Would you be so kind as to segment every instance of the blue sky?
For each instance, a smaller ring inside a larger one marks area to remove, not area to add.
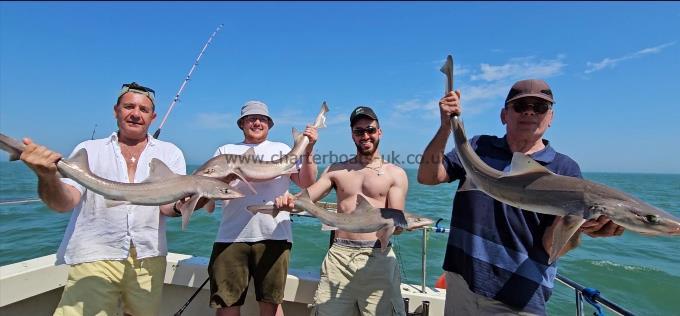
[[[380,117],[384,133],[381,148],[383,154],[397,153],[404,163],[409,154],[420,154],[438,127],[437,101],[443,93],[444,77],[438,70],[447,54],[453,54],[456,66],[456,89],[461,89],[467,135],[505,133],[498,116],[508,89],[516,79],[543,78],[552,86],[557,102],[554,122],[546,136],[556,149],[577,160],[584,171],[680,173],[680,8],[680,3],[585,3],[581,2],[451,3],[382,2],[256,3],[143,3],[133,2],[101,3],[0,3],[0,132],[15,137],[25,136],[67,155],[78,142],[89,139],[96,124],[95,137],[104,137],[116,129],[111,110],[121,83],[135,81],[156,89],[158,118],[150,130],[154,132],[204,43],[221,22],[225,25],[208,49],[162,131],[161,139],[173,142],[183,150],[189,163],[200,163],[208,159],[219,145],[243,140],[235,123],[241,104],[254,98],[268,103],[276,124],[269,139],[291,143],[290,127],[301,129],[312,120],[325,99],[330,108],[328,129],[320,130],[317,154],[352,154],[355,150],[349,133],[348,116],[356,105],[371,105]]]

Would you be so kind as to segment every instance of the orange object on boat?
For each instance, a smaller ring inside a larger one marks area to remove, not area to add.
[[[445,271],[438,279],[435,284],[435,288],[446,289],[446,284]]]

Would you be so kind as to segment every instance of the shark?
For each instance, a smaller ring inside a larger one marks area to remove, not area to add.
[[[75,153],[72,158],[59,160],[56,164],[59,172],[62,176],[70,178],[87,188],[101,195],[107,199],[107,205],[114,206],[126,204],[145,205],[164,205],[190,196],[188,201],[182,204],[180,211],[182,215],[182,230],[186,227],[199,199],[203,197],[211,199],[228,200],[242,197],[245,195],[218,179],[194,175],[181,175],[173,173],[162,161],[155,158],[151,160],[150,165],[149,177],[140,183],[123,183],[109,180],[98,176],[92,173],[89,167],[87,151],[83,148]],[[26,145],[17,140],[0,133],[0,148],[8,152],[11,161],[18,160]]]
[[[377,236],[381,243],[381,250],[384,252],[392,235],[397,227],[410,230],[426,227],[434,224],[431,219],[407,212],[391,208],[377,208],[371,205],[365,197],[361,195],[357,195],[357,206],[352,212],[344,213],[338,213],[329,211],[316,205],[311,199],[306,189],[295,199],[294,208],[289,212],[294,213],[306,212],[315,216],[324,224],[345,231],[359,233],[364,233],[377,232]],[[286,209],[278,209],[273,205],[251,205],[246,208],[253,213],[268,213],[275,217],[281,211],[289,211]]]
[[[288,174],[297,172],[296,164],[305,149],[309,143],[309,139],[305,136],[298,132],[293,128],[292,130],[294,142],[293,147],[290,152],[278,159],[270,161],[264,161],[257,159],[253,148],[248,149],[243,155],[224,154],[213,157],[198,168],[192,174],[216,178],[223,178],[228,176],[234,174],[248,185],[251,191],[255,192],[254,188],[245,179],[256,181],[264,181],[269,180],[284,174]],[[324,100],[313,125],[315,128],[325,128],[326,114],[329,110]]]
[[[478,190],[503,203],[528,211],[558,216],[560,222],[556,226],[549,256],[549,264],[554,263],[560,252],[574,235],[579,233],[580,226],[589,219],[595,219],[604,214],[615,223],[629,230],[645,235],[653,235],[676,236],[680,235],[680,219],[661,209],[628,194],[602,184],[579,178],[557,175],[523,153],[514,152],[509,172],[504,173],[489,166],[476,154],[466,137],[463,123],[458,116],[451,116],[451,127],[457,154],[466,173],[466,179],[459,190]]]

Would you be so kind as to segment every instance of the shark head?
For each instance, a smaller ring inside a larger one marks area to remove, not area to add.
[[[407,222],[407,229],[416,229],[424,227],[433,225],[434,223],[431,219],[413,214],[412,213],[404,212],[405,217]]]
[[[203,196],[207,198],[219,200],[225,200],[238,198],[246,196],[229,185],[221,181],[215,180],[215,182],[204,192]]]
[[[612,221],[628,230],[634,231],[646,235],[680,235],[680,218],[674,216],[657,207],[648,204],[635,198],[634,200],[626,200],[610,201],[601,206],[605,209],[601,212],[613,220]]]
[[[234,169],[235,165],[234,161],[230,160],[231,155],[219,155],[212,158],[206,162],[198,168],[191,174],[195,175],[199,175],[214,178],[223,178],[231,174]]]

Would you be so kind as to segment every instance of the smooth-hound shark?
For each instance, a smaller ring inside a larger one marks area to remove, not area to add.
[[[186,227],[196,205],[201,197],[212,199],[227,200],[245,196],[244,195],[218,179],[193,175],[179,175],[174,173],[161,161],[155,158],[151,160],[150,165],[149,177],[141,183],[124,183],[108,180],[93,174],[89,167],[87,151],[83,147],[72,158],[59,160],[56,164],[60,174],[71,179],[110,200],[115,201],[125,201],[137,205],[161,205],[177,201],[186,197],[191,197],[180,209],[182,216],[182,230]],[[18,160],[25,147],[23,143],[0,133],[0,148],[10,153],[10,161]],[[108,203],[114,205],[117,203]]]
[[[549,263],[554,262],[563,248],[586,220],[597,218],[601,215],[605,215],[615,223],[628,230],[647,235],[680,235],[680,219],[658,208],[613,188],[580,178],[557,175],[523,153],[515,152],[511,162],[511,171],[504,173],[489,166],[477,155],[467,140],[463,125],[458,117],[454,115],[451,119],[452,133],[455,141],[456,151],[462,165],[466,172],[466,180],[459,190],[479,190],[501,202],[528,211],[559,216],[561,221],[556,227],[550,251]]]
[[[357,195],[357,206],[354,211],[346,213],[338,213],[329,211],[316,205],[310,198],[307,190],[302,190],[300,196],[295,199],[294,208],[290,213],[297,213],[305,211],[315,216],[324,224],[345,231],[357,233],[364,233],[377,232],[377,236],[381,243],[381,250],[384,251],[389,243],[389,240],[397,227],[409,230],[425,227],[434,224],[431,219],[423,217],[407,212],[390,208],[377,208],[373,206],[361,195]],[[278,209],[271,205],[253,205],[246,208],[250,211],[253,212],[271,213],[274,218],[278,213],[285,209]]]

